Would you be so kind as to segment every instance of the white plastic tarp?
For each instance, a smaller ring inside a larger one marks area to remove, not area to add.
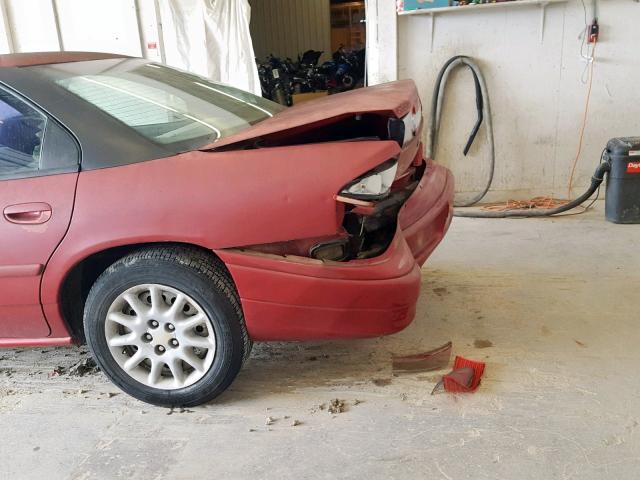
[[[161,0],[160,4],[162,32],[166,63],[177,68],[181,68],[259,95],[261,91],[249,27],[250,17],[250,6],[247,0]]]

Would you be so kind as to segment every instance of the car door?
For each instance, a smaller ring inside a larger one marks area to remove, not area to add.
[[[39,338],[48,336],[50,332],[40,305],[40,282],[42,274],[50,257],[66,233],[72,213],[79,163],[80,150],[74,137],[56,121],[38,107],[12,90],[0,85],[0,338]]]

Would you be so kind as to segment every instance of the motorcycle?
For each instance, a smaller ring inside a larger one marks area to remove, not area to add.
[[[357,51],[348,51],[341,45],[332,56],[332,60],[325,62],[319,67],[319,71],[328,77],[327,86],[329,90],[341,91],[350,90],[354,88],[360,80],[364,79],[364,49]]]
[[[292,94],[297,93],[303,93],[328,90],[334,92],[349,90],[355,88],[364,78],[365,50],[349,51],[341,46],[332,55],[332,59],[318,66],[322,51],[308,50],[298,56],[297,63],[288,58],[282,59],[271,54],[264,63],[257,62],[263,97],[270,99],[281,104],[290,106],[292,102]]]
[[[295,75],[292,77],[292,81],[295,93],[304,93],[327,89],[327,77],[318,71],[318,61],[323,52],[321,51],[309,50],[298,56]]]
[[[292,105],[291,90],[291,86],[289,76],[290,67],[271,54],[266,62],[262,63],[258,63],[258,71],[261,87],[263,97],[271,100],[286,106]]]

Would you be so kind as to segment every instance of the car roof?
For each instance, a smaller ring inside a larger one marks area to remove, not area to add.
[[[8,57],[11,64],[0,63],[0,85],[14,90],[44,111],[72,132],[79,142],[82,152],[81,169],[88,170],[112,167],[175,155],[175,151],[163,145],[155,144],[127,126],[58,85],[43,73],[41,69],[54,69],[59,64],[73,64],[79,62],[105,62],[113,64],[124,62],[147,62],[147,60],[119,55],[85,52],[45,52],[8,55],[0,55],[0,62]]]
[[[4,54],[0,55],[0,67],[22,67],[63,63],[97,60],[119,58],[132,58],[126,55],[97,52],[67,51],[55,51],[51,52],[34,52],[24,53]]]

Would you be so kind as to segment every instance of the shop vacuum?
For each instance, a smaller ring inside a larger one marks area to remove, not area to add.
[[[605,212],[607,220],[615,223],[632,224],[640,224],[640,137],[626,137],[624,138],[615,138],[609,141],[603,158],[604,164],[609,164],[605,202]]]
[[[602,154],[601,161],[594,173],[589,188],[576,199],[553,209],[494,211],[470,211],[457,208],[454,212],[454,216],[478,218],[539,217],[550,216],[565,212],[580,205],[593,196],[607,176],[605,203],[605,214],[608,221],[623,224],[640,224],[640,137],[621,137],[610,140]],[[437,78],[432,99],[431,112],[427,142],[427,158],[434,158],[439,130],[446,83],[451,72],[458,67],[466,67],[470,69],[473,77],[476,95],[476,105],[478,118],[466,145],[464,153],[466,155],[476,136],[482,123],[486,121],[486,132],[490,155],[489,177],[484,189],[469,202],[455,205],[457,207],[467,207],[477,204],[489,190],[493,179],[495,162],[495,153],[492,122],[489,99],[484,78],[478,66],[469,56],[455,56],[448,60],[440,71]]]

